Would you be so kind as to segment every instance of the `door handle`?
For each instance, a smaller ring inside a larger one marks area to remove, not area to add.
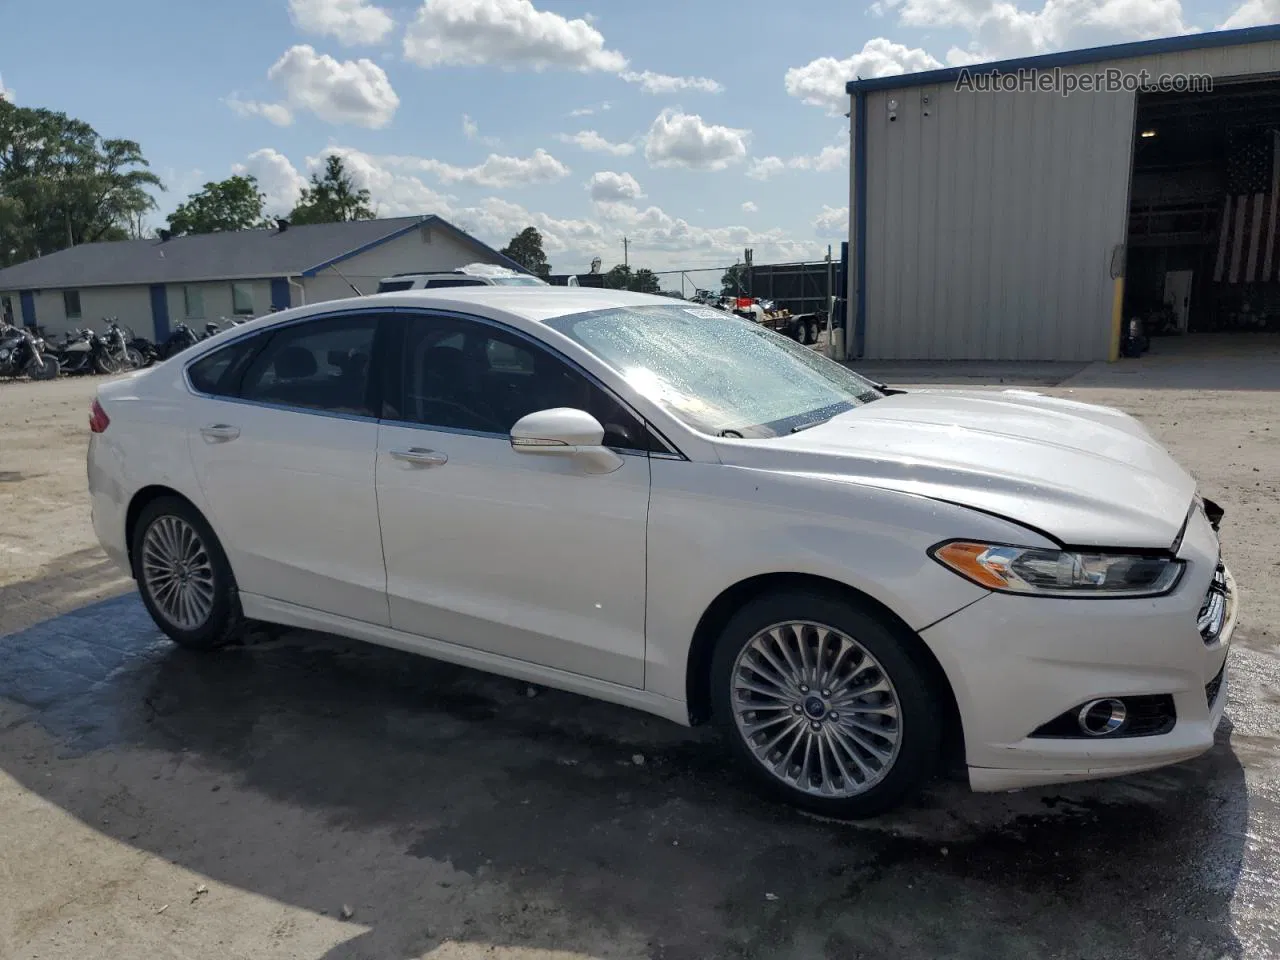
[[[199,429],[204,440],[211,443],[226,442],[238,438],[240,434],[240,428],[222,423],[205,426]]]
[[[447,454],[429,449],[417,447],[412,447],[405,450],[392,450],[390,454],[392,458],[419,467],[428,467],[444,465],[448,460]]]

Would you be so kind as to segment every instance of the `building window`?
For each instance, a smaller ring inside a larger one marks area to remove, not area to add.
[[[64,290],[63,294],[65,315],[67,320],[80,320],[82,315],[81,309],[80,292],[77,290]]]
[[[241,316],[252,316],[254,312],[252,285],[248,283],[232,283],[232,300],[233,314]]]
[[[205,317],[202,291],[198,287],[184,286],[183,290],[185,318],[199,320]]]

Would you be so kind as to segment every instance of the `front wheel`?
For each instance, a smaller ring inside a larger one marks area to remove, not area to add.
[[[94,357],[93,366],[98,373],[104,375],[109,375],[118,372],[119,368],[118,361],[112,356],[104,352],[99,354]]]
[[[125,357],[127,368],[135,370],[145,367],[145,360],[141,351],[133,347],[128,347],[125,352]]]
[[[27,363],[24,371],[26,376],[32,380],[49,380],[57,378],[60,372],[59,363],[55,358],[45,356],[42,364],[39,359],[32,357]]]
[[[144,603],[158,627],[178,645],[195,650],[212,650],[240,638],[246,626],[235,581],[226,556],[208,523],[190,503],[176,497],[161,497],[145,505],[132,533],[132,569]]]
[[[715,649],[711,672],[714,718],[737,756],[763,790],[794,805],[827,816],[850,820],[873,816],[892,807],[936,769],[942,740],[939,699],[914,637],[870,607],[830,592],[790,590],[761,596],[744,606],[728,623]]]

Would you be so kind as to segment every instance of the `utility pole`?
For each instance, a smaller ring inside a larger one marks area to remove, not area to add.
[[[623,240],[624,252],[624,266],[629,267],[629,242],[628,238],[624,236]]]

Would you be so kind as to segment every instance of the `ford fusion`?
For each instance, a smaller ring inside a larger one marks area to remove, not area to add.
[[[1136,419],[1115,410],[1020,391],[890,390],[752,322],[702,306],[622,291],[478,287],[384,294],[287,310],[227,331],[160,365],[101,385],[91,410],[88,473],[95,530],[108,553],[130,571],[157,626],[180,646],[208,651],[234,641],[253,620],[325,631],[600,698],[689,724],[713,721],[760,787],[813,812],[854,819],[892,807],[956,752],[974,790],[991,791],[1123,774],[1186,760],[1210,748],[1224,705],[1226,655],[1236,620],[1236,588],[1219,555],[1218,509]]]

